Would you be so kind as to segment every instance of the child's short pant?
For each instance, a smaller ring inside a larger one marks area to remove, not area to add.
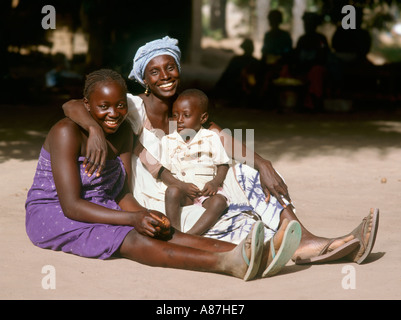
[[[194,205],[202,206],[203,202],[209,198],[211,197],[209,196],[201,196],[194,199]],[[229,198],[227,194],[222,187],[219,187],[216,193],[216,195],[219,194],[225,197],[227,204],[228,207],[229,205]]]

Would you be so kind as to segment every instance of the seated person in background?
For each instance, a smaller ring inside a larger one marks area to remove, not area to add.
[[[325,88],[324,84],[325,82],[327,70],[327,61],[330,51],[326,37],[322,34],[316,31],[321,22],[321,18],[317,13],[305,12],[303,16],[305,34],[300,37],[296,45],[294,61],[295,64],[292,70],[294,76],[304,81],[307,88],[304,105],[307,109],[313,109],[317,110],[322,108]]]
[[[172,226],[180,230],[181,221],[180,207],[197,203],[207,209],[195,224],[187,233],[201,235],[216,223],[223,212],[228,206],[228,197],[221,187],[228,170],[228,164],[230,160],[226,153],[218,135],[214,132],[201,126],[208,120],[208,98],[201,90],[189,89],[181,93],[173,104],[172,115],[172,120],[177,122],[177,130],[161,139],[161,164],[177,178],[176,183],[169,185],[165,193],[166,215],[171,220]]]
[[[371,37],[369,31],[361,28],[363,20],[363,9],[356,6],[356,29],[344,29],[340,24],[332,37],[332,47],[334,51],[330,65],[330,77],[332,84],[332,89],[333,93],[341,97],[343,93],[348,91],[348,88],[352,88],[352,92],[360,92],[369,91],[372,87],[374,91],[377,83],[375,68],[373,64],[368,60],[367,56],[371,47]]]
[[[237,55],[232,58],[216,84],[214,89],[213,96],[214,98],[226,100],[234,104],[239,102],[251,106],[255,104],[255,99],[258,95],[258,85],[260,74],[260,61],[254,57],[253,58],[254,46],[253,41],[249,39],[245,39],[240,46],[244,51],[243,55]]]
[[[267,16],[271,30],[265,33],[262,50],[262,59],[261,57],[263,72],[263,76],[260,87],[261,100],[267,107],[275,103],[272,99],[275,99],[276,91],[273,85],[274,80],[279,78],[288,76],[288,66],[291,56],[293,50],[292,45],[292,38],[288,32],[279,28],[283,20],[283,16],[280,10],[271,10]]]
[[[363,9],[359,7],[356,7],[356,29],[345,29],[340,25],[336,30],[333,36],[332,41],[332,47],[335,52],[336,57],[343,63],[358,63],[356,64],[366,63],[371,64],[367,59],[367,54],[369,53],[371,46],[371,37],[369,31],[362,29],[361,27],[363,20]]]
[[[267,16],[269,23],[271,29],[265,33],[262,50],[262,61],[268,64],[271,64],[277,62],[277,60],[291,53],[292,49],[292,40],[290,34],[286,31],[280,29],[279,27],[283,20],[281,11],[277,10],[271,10]]]

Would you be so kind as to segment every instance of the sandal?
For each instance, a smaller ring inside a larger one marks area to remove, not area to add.
[[[276,255],[273,238],[270,241],[270,248],[272,255],[273,260],[271,262],[263,273],[262,276],[263,278],[272,276],[278,273],[287,263],[291,258],[295,252],[299,245],[301,238],[302,233],[300,224],[296,221],[290,221],[285,231],[282,242],[279,249]]]
[[[365,217],[359,226],[351,232],[360,243],[360,248],[357,250],[355,250],[346,257],[355,263],[360,264],[365,261],[365,260],[371,252],[375,243],[379,222],[379,209],[376,208],[375,210],[371,209],[369,216]],[[365,235],[368,230],[368,218],[372,213],[372,227],[370,235],[367,242],[365,242]]]
[[[248,269],[243,279],[246,281],[253,279],[256,275],[258,271],[262,256],[262,252],[264,243],[264,226],[261,221],[257,221],[252,227],[250,234],[246,238],[243,242],[242,247],[242,255],[244,260],[248,266]],[[249,245],[251,248],[251,256],[249,259],[246,253],[246,245]]]
[[[334,261],[343,258],[359,247],[360,243],[358,239],[354,239],[346,243],[332,251],[327,252],[330,246],[336,239],[331,239],[326,245],[317,256],[311,258],[301,259],[297,258],[295,261],[296,264],[302,264],[321,263],[325,263]]]

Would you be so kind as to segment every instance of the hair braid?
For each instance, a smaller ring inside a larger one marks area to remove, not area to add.
[[[114,81],[118,83],[126,92],[127,90],[127,86],[125,81],[121,75],[115,71],[110,69],[101,69],[88,74],[86,77],[83,94],[85,98],[89,99],[90,96],[94,90],[95,87],[97,83],[102,82],[110,82]]]

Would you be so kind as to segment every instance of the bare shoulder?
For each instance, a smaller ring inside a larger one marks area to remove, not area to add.
[[[73,141],[78,142],[82,142],[82,130],[78,125],[68,118],[63,118],[53,125],[48,134],[45,141],[44,145],[47,150],[51,149],[50,148],[50,144],[55,144],[69,142]]]
[[[82,129],[74,122],[68,118],[63,118],[56,123],[54,124],[49,133],[49,135],[56,135],[60,134],[64,136],[65,135],[81,135],[81,133]]]

